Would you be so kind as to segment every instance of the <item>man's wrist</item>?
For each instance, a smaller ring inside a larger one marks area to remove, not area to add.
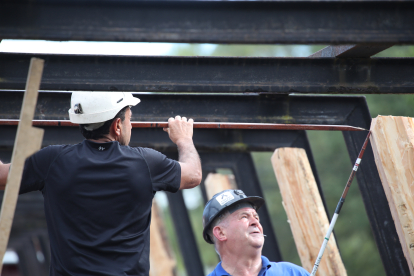
[[[193,142],[192,138],[188,137],[184,137],[186,138],[181,138],[176,141],[177,148],[178,147],[180,147],[185,146],[191,144],[193,144]]]

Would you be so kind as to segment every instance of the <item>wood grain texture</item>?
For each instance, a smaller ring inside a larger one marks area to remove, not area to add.
[[[9,173],[2,204],[0,218],[0,260],[2,262],[7,246],[9,238],[18,196],[24,165],[26,158],[40,149],[44,131],[45,130],[32,127],[32,122],[36,105],[43,69],[44,61],[33,57],[31,61],[26,86],[26,90],[23,101],[20,117],[20,123],[17,130],[17,133],[12,155],[11,166]],[[0,273],[1,271],[2,265],[0,265]]]
[[[217,173],[209,173],[204,182],[208,200],[210,200],[215,194],[228,189],[237,189],[237,187],[233,175],[225,175]]]
[[[329,222],[306,154],[305,150],[297,148],[278,148],[271,157],[273,167],[283,199],[282,203],[286,211],[295,242],[302,265],[307,271],[311,272],[329,226]],[[331,235],[316,275],[323,276],[343,276],[347,275],[346,271],[338,250],[334,236]]]
[[[388,116],[379,116],[372,120],[371,129],[372,133],[371,138],[371,143],[374,154],[376,164],[395,224],[396,228],[410,271],[410,275],[414,276],[414,271],[413,267],[414,261],[414,203],[413,199],[414,193],[414,151],[413,147],[414,141],[414,122],[413,118]]]
[[[157,205],[155,201],[153,201],[150,230],[150,276],[175,276],[175,271],[176,263],[171,254],[171,249],[168,241],[164,224],[162,219]]]

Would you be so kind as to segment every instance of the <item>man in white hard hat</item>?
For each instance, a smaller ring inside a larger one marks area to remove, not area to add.
[[[40,190],[43,195],[51,248],[50,276],[77,275],[149,275],[149,244],[151,209],[154,194],[161,190],[172,192],[197,186],[201,181],[201,167],[199,157],[192,141],[193,127],[193,120],[178,116],[168,120],[169,126],[164,130],[168,132],[170,139],[178,146],[179,162],[175,161],[152,149],[128,146],[131,135],[131,107],[136,105],[141,101],[130,93],[120,92],[73,92],[69,114],[71,122],[79,124],[82,133],[86,140],[76,145],[49,146],[36,153],[26,160],[21,186],[20,193]],[[4,189],[10,164],[0,164],[0,184]]]
[[[309,274],[306,270],[294,264],[286,262],[271,262],[266,257],[261,255],[264,242],[264,236],[257,211],[264,203],[264,199],[256,196],[246,196],[242,190],[225,190],[214,195],[206,205],[203,212],[203,236],[206,242],[214,245],[217,253],[219,254],[221,261],[216,267],[208,276],[298,276],[308,276]]]

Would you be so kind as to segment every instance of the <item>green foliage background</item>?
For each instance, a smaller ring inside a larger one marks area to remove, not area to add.
[[[348,275],[380,276],[385,274],[371,230],[360,193],[355,179],[335,228],[335,234]],[[351,171],[354,160],[350,160],[347,151],[342,134],[338,132],[308,131],[308,136],[320,178],[329,213],[332,215]],[[270,162],[271,152],[254,152],[252,155],[278,240],[283,259],[301,265],[285,212],[282,206],[282,200],[274,173]],[[173,48],[171,55],[196,56],[210,55],[215,56],[265,56],[272,57],[307,56],[325,46],[283,46],[261,45],[205,45],[180,44]],[[405,116],[414,117],[414,95],[365,95],[372,117],[382,115]],[[202,237],[202,217],[203,205],[198,188],[189,196],[193,197],[198,194],[201,203],[190,211],[190,218],[205,269],[206,274],[212,271],[219,260],[211,245],[205,243]],[[164,208],[164,213],[167,229],[177,262],[177,275],[187,275],[181,257],[168,208]],[[376,55],[378,57],[414,57],[414,46],[394,46]]]

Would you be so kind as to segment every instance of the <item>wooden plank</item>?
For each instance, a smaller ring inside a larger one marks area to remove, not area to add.
[[[175,275],[174,271],[176,266],[176,261],[172,258],[171,251],[166,234],[166,230],[157,205],[154,200],[152,208],[150,231],[150,276],[173,276]]]
[[[205,180],[204,184],[206,189],[207,197],[209,199],[211,199],[215,194],[228,189],[237,189],[236,183],[235,182],[234,175],[225,175],[217,173],[209,173]]]
[[[1,272],[3,258],[6,250],[9,238],[18,196],[24,165],[26,158],[40,149],[44,131],[43,129],[32,127],[32,122],[37,101],[38,91],[40,84],[43,70],[44,60],[35,58],[32,58],[31,61],[26,86],[26,90],[22,106],[20,117],[20,122],[18,128],[12,156],[10,172],[9,172],[0,214],[0,258],[1,262],[0,271]]]
[[[271,160],[283,199],[282,203],[286,211],[297,249],[303,266],[307,271],[311,271],[317,257],[323,240],[329,226],[329,222],[307,157],[305,150],[297,148],[279,148],[274,153]],[[347,274],[339,253],[334,236],[332,235],[327,245],[326,250],[319,267],[317,275],[322,276],[345,276]]]
[[[395,224],[398,236],[400,240],[410,271],[410,275],[414,275],[413,262],[414,264],[414,203],[413,199],[414,193],[414,122],[413,118],[388,116],[379,116],[372,120],[371,129],[372,133],[371,138],[371,143],[374,154],[375,160],[383,186]]]

